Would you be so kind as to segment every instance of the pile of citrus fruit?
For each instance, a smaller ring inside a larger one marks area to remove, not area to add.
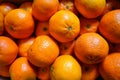
[[[0,3],[0,80],[58,80],[120,80],[120,4],[120,0],[32,0],[2,0]]]

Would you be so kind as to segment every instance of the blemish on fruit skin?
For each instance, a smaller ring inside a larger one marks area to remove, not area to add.
[[[71,31],[72,29],[71,25],[70,27],[69,25],[68,30]]]
[[[92,25],[88,24],[87,23],[86,28],[90,28],[91,26]]]
[[[47,29],[45,25],[43,28],[44,31],[47,31]]]
[[[12,25],[10,26],[10,30],[14,31],[14,29]]]
[[[26,7],[23,8],[26,12],[27,8]]]

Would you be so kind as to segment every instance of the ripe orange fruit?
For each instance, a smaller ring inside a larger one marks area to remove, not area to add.
[[[69,41],[71,42],[61,43],[59,44],[60,54],[61,55],[69,54],[69,55],[73,54],[74,42],[76,41]]]
[[[11,65],[9,71],[11,80],[36,80],[36,73],[35,72],[29,63],[26,57],[20,57],[16,59]]]
[[[25,10],[26,11],[27,11],[32,14],[32,2],[28,1],[30,2],[24,2],[18,7]]]
[[[19,39],[28,37],[33,33],[34,29],[34,21],[31,14],[30,14],[24,10],[22,9],[15,9],[10,12],[5,16],[5,21],[4,19],[5,23],[5,28],[10,35],[15,38]]]
[[[46,67],[42,67],[38,69],[37,76],[39,80],[50,80],[50,67],[48,66]]]
[[[120,10],[118,9],[119,10],[114,10],[110,11],[104,15],[100,21],[99,30],[102,35],[111,42],[114,43],[120,43],[120,21],[119,23],[120,19],[119,17],[120,15]]]
[[[0,11],[0,35],[2,35],[4,31],[4,17],[2,13]]]
[[[58,57],[57,57],[53,64],[51,65],[50,74],[51,80],[81,80],[81,76],[82,72],[81,71],[81,67],[79,63],[75,60],[75,58],[70,55],[62,55]]]
[[[9,72],[9,65],[5,66],[0,66],[0,76],[4,77],[10,77]],[[1,77],[0,78],[1,80]]]
[[[97,33],[85,33],[81,35],[77,38],[77,39],[75,43],[74,50],[76,57],[82,62],[88,64],[93,64],[101,62],[108,54],[109,48],[107,41],[100,35]]]
[[[74,0],[61,0],[59,4],[59,6],[58,10],[69,10],[76,14],[77,16],[78,12],[74,4]]]
[[[9,65],[14,61],[17,56],[18,52],[18,47],[16,43],[11,39],[7,37],[3,36],[0,36],[0,66],[4,66]]]
[[[94,65],[92,64],[93,65],[87,64],[82,63],[81,65],[82,69],[82,76],[81,80],[96,80],[99,75],[98,67],[95,63]]]
[[[75,0],[75,6],[77,9],[84,17],[89,18],[95,18],[101,15],[104,9],[106,4],[106,0],[98,0],[100,1],[96,0]]]
[[[36,37],[33,44],[32,44],[28,50],[28,60],[34,65],[39,67],[43,67],[51,65],[56,58],[59,54],[59,50],[58,45],[52,40],[53,39],[46,35],[42,35],[37,37]]]
[[[112,53],[108,55],[101,64],[100,63],[99,70],[101,75],[104,80],[120,80],[120,53]]]
[[[58,10],[59,2],[58,0],[34,0],[32,6],[32,13],[34,17],[40,21],[46,21]]]
[[[77,16],[71,12],[67,10],[61,10],[57,12],[50,18],[49,25],[49,32],[54,38],[60,42],[68,42],[74,40],[78,35],[80,31],[80,22]]]
[[[14,4],[7,2],[3,2],[5,3],[1,3],[0,6],[0,11],[3,15],[4,16],[8,15],[6,14],[8,13],[12,10],[17,8]]]
[[[80,34],[82,34],[92,32],[97,32],[98,30],[99,21],[96,19],[87,19],[83,17],[81,18],[80,19],[81,25],[80,30]]]
[[[36,29],[35,34],[36,36],[45,35],[49,35],[49,31],[48,30],[49,26],[49,22],[48,21],[44,21],[42,22],[38,22],[37,26],[36,24]]]
[[[26,57],[27,57],[28,52],[27,52],[30,46],[33,44],[35,37],[32,36],[27,38],[21,39],[19,39],[18,42],[19,52],[19,56]]]

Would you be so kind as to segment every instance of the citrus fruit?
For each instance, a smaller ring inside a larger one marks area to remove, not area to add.
[[[109,48],[109,46],[107,42],[102,36],[97,33],[85,33],[81,35],[77,38],[77,39],[75,43],[74,50],[76,57],[82,62],[88,64],[93,64],[101,62],[108,54]]]
[[[54,38],[60,42],[68,42],[74,40],[78,35],[80,31],[80,21],[77,16],[70,11],[66,10],[61,10],[57,12],[50,18],[49,25],[49,32]]]
[[[59,54],[59,48],[57,44],[55,43],[53,39],[46,35],[43,35],[36,37],[33,44],[32,44],[28,50],[28,60],[34,65],[39,67],[43,67],[51,65],[55,59],[56,59]]]

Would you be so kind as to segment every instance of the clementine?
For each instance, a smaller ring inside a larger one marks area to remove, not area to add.
[[[98,66],[96,64],[92,65],[94,64],[90,65],[92,64],[86,64],[82,63],[81,65],[82,69],[82,76],[81,80],[96,80],[99,75]]]
[[[59,44],[60,54],[61,55],[67,54],[72,55],[73,53],[74,48],[73,50],[75,41],[70,41],[72,42],[61,43]]]
[[[95,18],[101,15],[104,10],[106,4],[106,0],[98,0],[100,1],[96,0],[75,0],[74,3],[75,1],[75,6],[77,9],[84,17],[89,18]]]
[[[0,66],[5,66],[9,65],[16,59],[18,52],[18,47],[16,43],[11,39],[5,36],[0,36]]]
[[[58,10],[69,10],[76,14],[77,16],[78,12],[74,4],[74,0],[61,0],[59,4],[59,6]]]
[[[32,6],[32,13],[34,17],[40,21],[45,21],[49,20],[50,17],[58,10],[59,2],[58,0],[34,0]]]
[[[36,26],[36,31],[35,32],[36,36],[45,35],[49,35],[49,31],[48,30],[49,26],[49,22],[48,21],[44,21],[42,22],[38,22],[38,24]]]
[[[19,39],[26,38],[30,36],[31,36],[32,32],[33,34],[34,28],[34,20],[31,14],[30,14],[24,10],[22,9],[15,9],[11,11],[5,16],[5,21],[4,19],[5,24],[5,28],[8,33],[13,37]]]
[[[96,19],[87,19],[83,17],[80,18],[81,23],[80,34],[82,34],[92,32],[97,32],[98,30],[99,21]]]
[[[27,38],[21,39],[18,40],[19,54],[18,52],[19,56],[26,57],[27,57],[28,52],[27,52],[30,46],[33,44],[35,37],[32,36]]]
[[[108,43],[107,42],[102,36],[97,33],[85,33],[81,35],[80,35],[77,39],[75,43],[74,50],[76,57],[82,62],[88,64],[92,64],[99,63],[108,55],[109,47]]]
[[[43,67],[38,69],[37,76],[39,80],[50,80],[50,67],[48,65],[47,67]]]
[[[74,40],[78,35],[80,31],[80,21],[77,16],[70,11],[66,10],[61,10],[57,12],[50,18],[49,25],[49,32],[57,41],[62,42],[68,42]]]
[[[11,65],[9,71],[10,76],[11,80],[36,80],[36,73],[35,72],[29,63],[26,57],[20,57],[16,59]]]
[[[27,2],[24,2],[18,7],[24,9],[26,11],[27,11],[32,14],[32,3],[34,2],[29,2],[31,1]]]
[[[120,80],[120,65],[119,67],[120,61],[120,53],[116,52],[109,54],[102,62],[99,67],[99,71],[101,75],[104,80]]]
[[[37,37],[36,37],[33,44],[32,44],[28,50],[28,60],[34,65],[39,67],[43,67],[48,66],[52,64],[59,54],[59,48],[57,44],[56,44],[54,40],[47,35],[42,35]]]
[[[80,64],[77,62],[75,58],[70,55],[62,55],[58,57],[57,57],[53,64],[51,65],[50,74],[51,80],[81,80],[81,74],[82,76],[81,68]]]
[[[1,3],[0,6],[0,12],[4,15],[2,16],[6,16],[11,10],[18,8],[13,4],[8,2],[3,2],[5,3]]]
[[[119,23],[120,19],[120,16],[119,18],[120,14],[120,10],[118,9],[119,10],[114,10],[110,11],[104,15],[100,21],[99,30],[102,35],[108,40],[113,43],[120,43],[120,21]]]

